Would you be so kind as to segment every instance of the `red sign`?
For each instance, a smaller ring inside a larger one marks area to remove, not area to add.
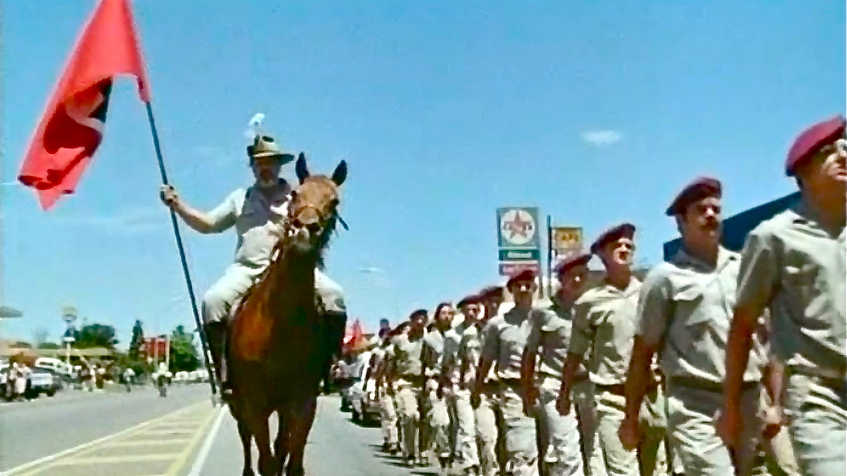
[[[157,355],[163,358],[167,352],[168,339],[164,336],[158,337],[144,338],[143,350],[148,357],[152,357]]]
[[[538,262],[531,262],[503,262],[499,263],[499,274],[502,276],[508,276],[527,270],[531,270],[536,273],[540,273],[540,266]]]

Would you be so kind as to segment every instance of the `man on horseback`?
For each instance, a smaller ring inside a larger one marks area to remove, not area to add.
[[[216,376],[221,385],[221,396],[227,400],[232,392],[226,370],[224,355],[229,319],[237,303],[270,263],[271,254],[288,215],[288,204],[293,189],[288,182],[279,177],[281,167],[293,161],[295,155],[283,151],[270,136],[256,133],[253,144],[247,147],[247,153],[255,181],[249,188],[240,188],[231,193],[218,207],[206,214],[188,205],[171,186],[163,186],[160,192],[161,198],[189,227],[202,234],[220,233],[234,227],[238,237],[233,262],[218,281],[205,293],[202,302],[202,313],[205,332],[214,363]],[[327,342],[334,353],[340,349],[346,323],[346,309],[341,288],[316,268],[316,289],[322,301],[322,306],[328,321]],[[327,366],[332,361],[328,357]]]

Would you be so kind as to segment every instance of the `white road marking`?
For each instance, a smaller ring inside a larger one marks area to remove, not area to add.
[[[221,426],[224,415],[229,415],[228,407],[222,407],[219,411],[219,413],[201,448],[188,476],[199,476],[203,470],[207,459]]]

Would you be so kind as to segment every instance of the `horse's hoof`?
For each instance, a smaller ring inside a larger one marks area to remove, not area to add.
[[[242,472],[242,476],[255,476],[255,472],[251,469],[247,469]]]

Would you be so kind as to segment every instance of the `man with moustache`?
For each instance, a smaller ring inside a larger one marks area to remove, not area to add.
[[[543,453],[549,476],[584,476],[579,429],[576,416],[573,412],[562,416],[555,407],[561,383],[562,367],[567,353],[572,327],[572,306],[581,293],[588,270],[587,265],[593,255],[582,253],[563,261],[555,269],[560,285],[556,294],[551,298],[552,304],[544,309],[536,310],[522,360],[522,378],[528,413],[540,399],[541,423],[545,437],[541,443],[545,449]],[[540,349],[541,353],[539,373],[535,371]]]
[[[421,399],[424,417],[422,432],[422,454],[432,453],[437,459],[442,468],[446,468],[452,454],[450,446],[449,430],[450,420],[447,404],[440,388],[441,373],[445,350],[445,334],[450,330],[454,316],[454,309],[450,303],[445,302],[439,304],[435,310],[433,323],[429,326],[423,341],[422,362],[423,395]]]
[[[786,175],[795,178],[802,194],[798,204],[757,226],[748,236],[742,251],[735,307],[729,334],[725,365],[724,405],[721,422],[723,436],[732,448],[740,448],[743,443],[744,408],[743,403],[745,373],[758,319],[766,308],[771,307],[771,350],[783,364],[785,373],[784,404],[797,463],[803,476],[827,476],[847,474],[847,376],[847,314],[845,310],[845,250],[845,188],[847,184],[845,121],[843,115],[809,126],[798,136],[790,149],[785,165]]]
[[[506,473],[517,476],[535,476],[539,474],[535,419],[525,414],[526,396],[521,385],[521,359],[531,327],[532,309],[537,277],[534,271],[527,270],[516,274],[509,279],[506,286],[514,299],[514,307],[490,320],[483,330],[483,344],[476,384],[472,396],[472,402],[478,402],[485,386],[484,377],[493,366],[498,377],[498,390],[495,408],[502,416],[505,445]]]
[[[293,188],[279,176],[281,167],[294,159],[293,153],[283,152],[271,136],[256,134],[252,145],[247,147],[248,160],[256,182],[252,186],[235,190],[220,205],[210,212],[204,213],[188,205],[171,185],[161,186],[160,199],[192,229],[203,234],[221,233],[234,227],[238,237],[234,260],[223,275],[205,294],[202,300],[202,314],[205,333],[214,364],[216,377],[220,383],[222,399],[229,399],[232,391],[226,371],[224,352],[227,335],[229,315],[234,305],[269,265],[271,252],[278,240],[280,227],[287,218],[287,206]],[[315,273],[316,288],[322,301],[327,322],[326,337],[331,354],[326,356],[326,376],[324,380],[327,392],[329,384],[328,375],[332,354],[340,352],[347,319],[341,288],[316,268]]]
[[[407,466],[425,465],[419,452],[421,414],[419,402],[423,382],[421,377],[423,369],[422,358],[423,345],[426,332],[425,326],[428,320],[427,310],[419,309],[410,314],[408,325],[398,330],[399,334],[393,338],[394,353],[393,358],[393,373],[396,380],[396,403],[400,426],[401,451]]]
[[[500,464],[498,456],[498,440],[499,435],[495,406],[498,399],[498,378],[493,368],[485,374],[480,374],[480,365],[482,350],[484,344],[482,328],[495,317],[503,301],[503,288],[499,286],[489,286],[480,291],[479,298],[482,308],[480,312],[481,318],[473,325],[468,326],[462,334],[459,349],[460,382],[470,393],[469,398],[472,405],[476,427],[476,441],[479,457],[479,476],[495,476],[500,474]],[[475,475],[475,470],[466,468],[466,474]],[[483,388],[478,387],[481,380]]]
[[[623,223],[603,233],[591,246],[591,251],[600,257],[606,269],[606,277],[603,285],[585,292],[574,304],[573,331],[562,373],[562,382],[558,402],[558,410],[565,415],[572,411],[570,391],[572,383],[586,352],[590,351],[590,359],[588,363],[589,377],[595,388],[595,399],[597,407],[597,430],[600,448],[605,457],[606,471],[609,476],[635,476],[639,474],[639,459],[635,449],[625,449],[616,433],[624,416],[624,383],[635,331],[636,310],[641,283],[632,275],[631,264],[634,247],[635,225]],[[656,457],[655,453],[645,452],[640,455],[649,464],[654,464]]]
[[[454,459],[454,467],[462,470],[467,475],[479,475],[479,456],[476,441],[476,424],[473,407],[470,402],[470,386],[462,378],[462,374],[460,366],[461,358],[460,354],[462,337],[470,328],[477,326],[480,321],[480,308],[478,296],[472,295],[465,297],[458,302],[457,306],[463,316],[463,320],[455,327],[444,333],[444,355],[439,392],[446,400],[451,418],[451,434],[455,434],[453,451]]]
[[[759,406],[761,374],[759,368],[761,356],[754,354],[744,374],[743,408],[746,420],[743,441],[732,454],[717,434],[713,418],[721,407],[724,375],[723,363],[738,273],[739,255],[721,246],[722,185],[716,178],[699,177],[684,187],[672,201],[665,214],[675,218],[682,240],[682,247],[675,255],[649,272],[641,289],[638,311],[638,325],[626,385],[626,415],[618,433],[625,448],[636,448],[640,439],[639,416],[646,391],[644,382],[652,379],[650,367],[655,355],[659,352],[666,390],[669,439],[681,458],[685,474],[691,476],[751,475],[760,439]]]

